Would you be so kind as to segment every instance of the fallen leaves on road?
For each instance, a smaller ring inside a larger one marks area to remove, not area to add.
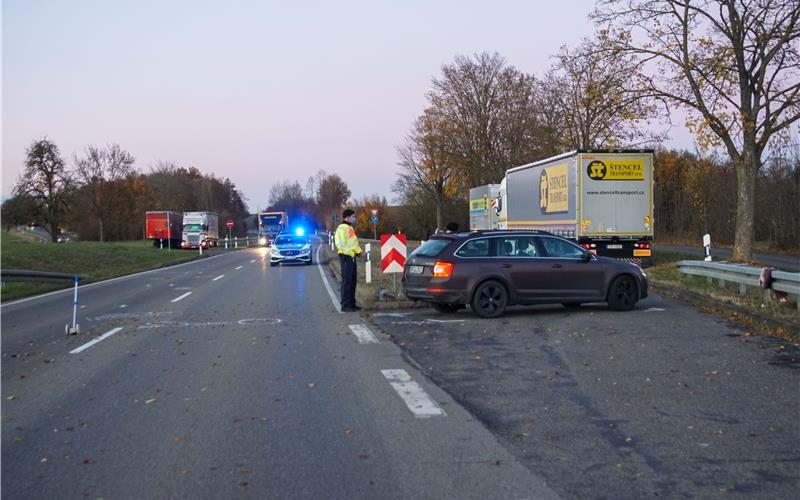
[[[352,435],[353,430],[349,427],[347,427],[344,429],[344,433],[349,436]]]
[[[8,396],[6,399],[10,401],[16,399],[16,396],[14,395],[10,395],[12,396]]]
[[[316,386],[316,384],[314,383],[309,383],[308,386],[309,389],[314,389]]]

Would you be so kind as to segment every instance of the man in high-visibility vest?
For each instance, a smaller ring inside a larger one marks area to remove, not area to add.
[[[353,225],[356,221],[356,217],[354,211],[350,209],[344,209],[342,218],[343,222],[337,227],[335,234],[335,243],[339,257],[342,281],[341,284],[341,310],[345,312],[355,312],[361,308],[356,305],[355,296],[357,278],[356,257],[362,253]]]

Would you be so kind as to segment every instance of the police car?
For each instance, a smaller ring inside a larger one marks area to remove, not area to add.
[[[307,236],[301,230],[295,233],[283,233],[278,235],[272,243],[269,253],[271,266],[277,266],[281,263],[302,263],[308,265],[312,265],[311,244]]]

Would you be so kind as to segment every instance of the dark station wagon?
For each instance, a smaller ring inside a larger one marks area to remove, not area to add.
[[[499,317],[509,305],[560,303],[567,307],[576,307],[588,302],[607,302],[610,308],[616,310],[632,310],[637,301],[647,296],[646,274],[634,264],[595,255],[567,239],[542,231],[492,231],[437,235],[416,249],[406,261],[402,282],[404,294],[412,300],[430,302],[436,310],[445,313],[453,313],[469,304],[472,310],[483,318]]]

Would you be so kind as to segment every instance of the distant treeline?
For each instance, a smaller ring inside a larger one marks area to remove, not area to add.
[[[61,231],[79,235],[79,239],[107,241],[143,239],[144,235],[144,215],[146,211],[213,211],[219,214],[221,233],[227,218],[242,222],[249,212],[241,194],[232,181],[202,173],[194,167],[180,167],[172,163],[160,162],[146,173],[139,171],[132,155],[115,144],[104,147],[89,146],[68,165],[61,156],[56,145],[47,139],[32,142],[27,152],[25,169],[15,188],[13,197],[2,204],[2,223],[7,228],[16,225],[36,223],[46,226],[54,242]],[[235,229],[243,235],[244,225]]]

